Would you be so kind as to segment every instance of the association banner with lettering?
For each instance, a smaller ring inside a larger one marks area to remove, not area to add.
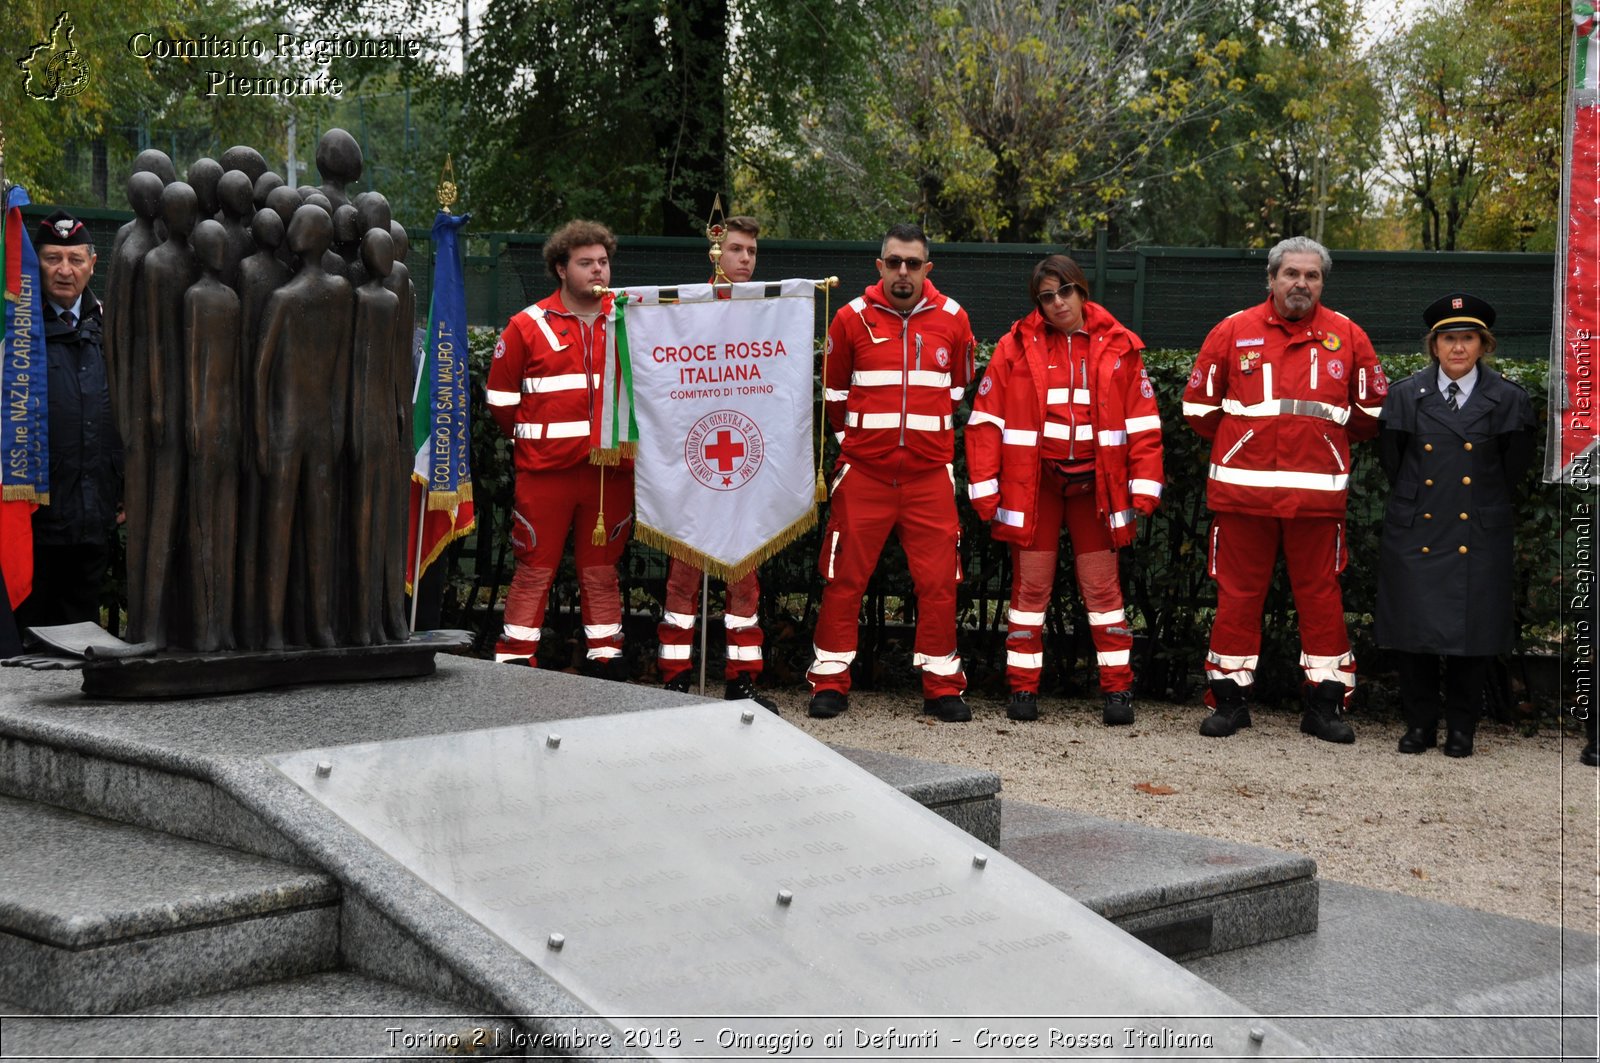
[[[795,279],[776,282],[626,288],[617,294],[611,330],[621,387],[610,405],[602,445],[635,453],[636,537],[719,578],[737,580],[815,524],[816,504],[813,452],[813,345],[815,281]]]
[[[1573,70],[1565,116],[1567,157],[1564,162],[1554,326],[1549,379],[1549,426],[1546,481],[1590,485],[1600,483],[1600,450],[1597,446],[1597,368],[1596,345],[1600,340],[1600,238],[1600,43],[1593,0],[1576,0],[1571,7],[1574,21]]]
[[[0,561],[11,606],[18,605],[31,591],[33,574],[31,516],[37,505],[49,502],[47,363],[42,308],[43,291],[37,258],[20,211],[30,200],[25,190],[15,185],[8,190],[0,220],[0,246],[3,250],[4,325],[0,337],[0,395],[5,396],[0,419]]]
[[[414,583],[449,543],[469,533],[475,525],[470,456],[470,403],[466,298],[458,232],[471,217],[439,211],[432,229],[435,263],[428,331],[413,390],[412,444],[414,452],[409,513],[406,590],[414,595]]]

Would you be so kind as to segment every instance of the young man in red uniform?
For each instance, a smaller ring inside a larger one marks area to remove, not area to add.
[[[1262,609],[1278,552],[1285,556],[1300,625],[1305,707],[1300,730],[1330,742],[1353,743],[1354,731],[1341,715],[1355,684],[1355,665],[1344,620],[1339,575],[1348,560],[1344,530],[1351,442],[1374,437],[1388,384],[1366,333],[1350,319],[1322,305],[1321,294],[1332,263],[1327,249],[1306,237],[1279,242],[1268,255],[1268,301],[1219,322],[1204,342],[1184,394],[1183,413],[1193,428],[1212,443],[1206,501],[1215,514],[1207,544],[1209,572],[1217,582],[1218,602],[1207,659],[1208,703],[1214,710],[1200,725],[1202,735],[1221,738],[1251,724],[1246,700],[1258,661]]]
[[[763,638],[759,623],[760,584],[755,570],[727,584],[723,618],[726,636],[725,699],[754,701],[771,711],[777,711],[776,703],[759,695],[754,685],[763,668]],[[692,681],[692,646],[703,571],[688,562],[670,558],[663,615],[658,627],[658,671],[667,689],[687,693]],[[759,224],[753,217],[740,215],[725,219],[726,236],[717,260],[727,282],[740,283],[752,280],[757,255]],[[732,293],[720,289],[719,299]]]
[[[845,712],[857,642],[860,601],[889,532],[896,532],[907,557],[918,605],[914,663],[921,668],[925,712],[951,723],[972,718],[964,696],[966,680],[956,645],[956,587],[961,577],[957,548],[959,536],[953,481],[954,413],[973,374],[973,338],[966,311],[929,284],[929,244],[920,227],[900,223],[887,232],[877,264],[882,280],[836,313],[829,329],[824,375],[826,417],[841,448],[831,489],[831,511],[819,562],[825,585],[814,638],[814,661],[807,675],[814,691],[807,711],[822,719]]]
[[[513,440],[515,495],[511,539],[517,565],[507,594],[502,635],[496,646],[496,660],[535,666],[543,619],[568,534],[575,530],[575,558],[590,672],[608,678],[625,678],[622,658],[622,610],[616,566],[632,528],[633,474],[631,459],[616,468],[590,464],[591,425],[599,407],[609,295],[596,297],[593,288],[610,286],[610,258],[616,247],[611,230],[593,221],[567,222],[542,247],[547,268],[560,285],[552,295],[514,315],[496,347],[487,382],[489,411],[504,434]],[[597,522],[603,531],[603,544],[592,542]]]

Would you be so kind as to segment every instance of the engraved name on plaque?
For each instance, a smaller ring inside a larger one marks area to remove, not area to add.
[[[308,751],[271,758],[276,767],[339,817],[613,1023],[633,1047],[658,1056],[781,1055],[787,1058],[1110,1054],[1246,1057],[1295,1049],[1293,1039],[1248,1016],[1241,1006],[1009,860],[778,718],[721,703]]]

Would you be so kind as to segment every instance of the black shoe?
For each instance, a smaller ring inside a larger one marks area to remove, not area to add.
[[[1251,721],[1243,687],[1231,679],[1212,680],[1209,684],[1215,706],[1212,713],[1201,722],[1199,730],[1204,737],[1225,737],[1233,735],[1237,730],[1251,727]]]
[[[936,698],[925,699],[923,710],[924,714],[937,716],[942,722],[966,722],[971,720],[971,710],[963,695],[947,695]]]
[[[1444,756],[1455,758],[1463,758],[1472,756],[1474,736],[1472,732],[1451,730],[1447,734],[1443,749]]]
[[[626,660],[621,655],[608,658],[587,658],[582,669],[582,674],[594,678],[618,682],[630,682]]]
[[[1324,741],[1342,744],[1354,743],[1355,739],[1353,727],[1341,718],[1345,693],[1345,686],[1337,680],[1324,680],[1315,687],[1305,686],[1302,693],[1306,704],[1300,727],[1302,733],[1313,735]]]
[[[1436,747],[1438,743],[1437,728],[1436,726],[1420,726],[1409,728],[1399,740],[1397,748],[1400,754],[1421,754],[1426,750]]]
[[[752,676],[741,673],[726,682],[724,700],[747,700],[754,701],[763,708],[774,713],[780,712],[777,703],[760,695],[757,691]]]
[[[664,682],[663,686],[665,690],[681,693],[690,693],[693,683],[691,670],[685,670]]]
[[[1103,721],[1107,726],[1128,725],[1134,723],[1135,715],[1131,690],[1109,692],[1104,695]]]
[[[1580,762],[1587,766],[1600,766],[1600,748],[1597,748],[1596,742],[1592,740],[1585,746],[1580,755]]]
[[[1037,693],[1033,691],[1013,691],[1010,695],[1006,709],[1006,714],[1009,719],[1016,721],[1028,721],[1037,720],[1039,716],[1038,699]]]
[[[836,717],[848,709],[848,698],[844,693],[831,689],[816,690],[808,704],[808,715],[813,718],[824,719]]]

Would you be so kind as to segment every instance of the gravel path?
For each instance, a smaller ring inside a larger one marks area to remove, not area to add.
[[[1203,708],[1142,704],[1133,727],[1107,728],[1101,723],[1099,702],[1041,698],[1041,720],[1024,724],[1006,720],[1001,703],[974,700],[974,721],[948,725],[922,715],[920,697],[857,692],[847,713],[830,721],[805,716],[806,694],[795,689],[764,691],[779,702],[784,717],[824,741],[997,771],[1007,798],[1302,853],[1316,860],[1321,877],[1590,932],[1596,931],[1599,772],[1578,763],[1582,732],[1547,729],[1530,738],[1495,723],[1480,727],[1474,757],[1455,761],[1434,750],[1417,757],[1395,752],[1400,725],[1355,717],[1357,744],[1337,747],[1298,733],[1299,716],[1253,710],[1254,726],[1228,739],[1203,739],[1196,730]]]

